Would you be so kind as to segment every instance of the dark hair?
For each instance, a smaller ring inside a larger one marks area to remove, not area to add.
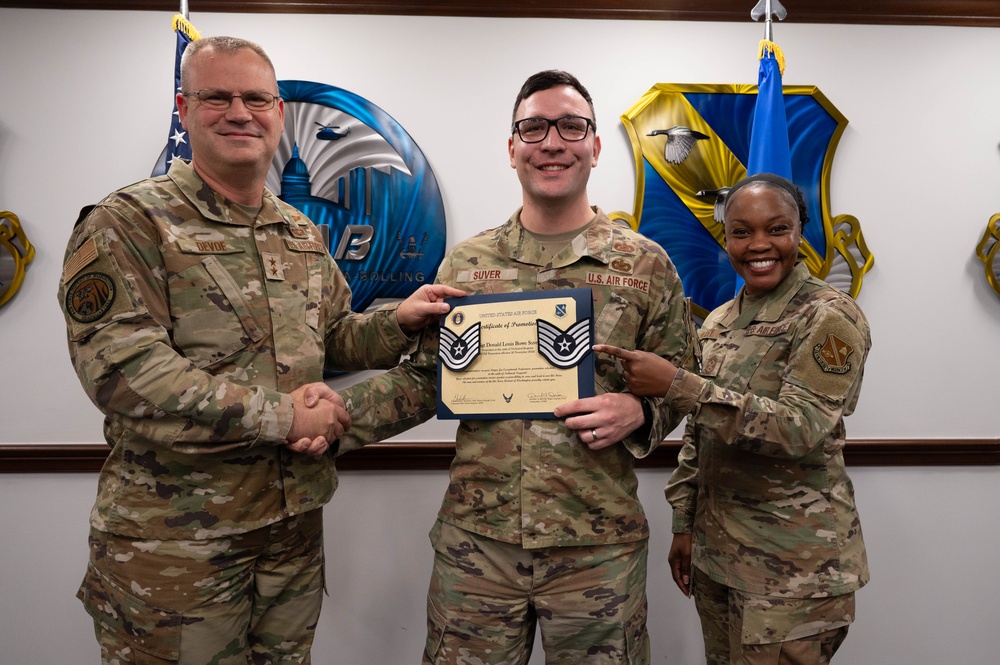
[[[518,108],[523,100],[538,92],[560,86],[569,86],[575,89],[585,100],[589,106],[595,130],[596,132],[596,116],[592,99],[589,92],[575,76],[564,71],[558,70],[545,70],[530,76],[523,84],[515,100],[512,115],[512,131]]]
[[[802,191],[793,183],[785,178],[772,173],[760,173],[745,177],[732,186],[726,194],[725,207],[727,209],[736,192],[746,186],[756,184],[782,190],[791,197],[791,202],[797,207],[799,216],[800,226],[804,226],[809,220],[805,201]]]

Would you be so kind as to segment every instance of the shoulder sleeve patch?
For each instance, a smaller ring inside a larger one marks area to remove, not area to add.
[[[791,382],[834,401],[842,401],[859,379],[867,351],[867,341],[861,329],[842,312],[829,307],[812,324],[811,329],[791,364],[788,378]]]
[[[134,288],[121,270],[108,245],[107,237],[100,232],[87,240],[64,264],[61,291],[61,304],[65,313],[70,340],[78,341],[114,321],[129,318],[147,312],[134,292]]]
[[[67,260],[64,266],[62,280],[64,285],[81,271],[85,267],[97,259],[98,255],[95,238],[90,238]]]
[[[813,347],[813,355],[816,361],[824,372],[839,374],[847,373],[851,368],[850,358],[854,351],[854,347],[830,332],[825,341]]]
[[[75,279],[67,288],[65,306],[67,314],[74,320],[80,323],[90,323],[99,319],[110,311],[115,301],[117,289],[114,282],[110,276],[102,272],[86,272]]]

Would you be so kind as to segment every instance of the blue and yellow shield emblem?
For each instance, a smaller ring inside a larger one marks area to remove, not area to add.
[[[656,84],[621,117],[630,138],[636,166],[636,193],[633,213],[615,212],[610,217],[624,220],[665,248],[680,273],[686,295],[691,298],[697,315],[702,316],[734,297],[736,277],[725,252],[723,226],[717,202],[734,183],[745,176],[757,93],[757,85]],[[804,230],[801,256],[813,274],[856,297],[861,287],[862,277],[875,262],[862,237],[860,223],[854,215],[831,215],[829,182],[835,148],[849,122],[815,86],[783,86],[794,183],[803,191],[811,220]]]

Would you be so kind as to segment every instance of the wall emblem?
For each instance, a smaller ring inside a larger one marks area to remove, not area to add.
[[[734,296],[736,276],[725,251],[719,201],[736,181],[745,176],[757,93],[757,85],[656,84],[621,117],[633,147],[637,184],[633,213],[615,212],[610,217],[624,220],[666,249],[681,276],[686,295],[692,298],[696,314],[702,317]],[[874,262],[864,240],[858,219],[850,215],[831,215],[830,208],[829,176],[836,147],[848,121],[815,86],[783,86],[794,182],[803,190],[811,219],[805,228],[802,257],[812,273],[855,297],[860,290],[862,278]]]
[[[998,248],[1000,244],[1000,212],[991,217],[983,236],[976,248],[977,257],[983,262],[987,281],[993,290],[1000,296],[1000,255],[998,255]]]
[[[21,226],[18,218],[14,213],[7,211],[0,211],[0,307],[9,301],[19,289],[24,279],[27,264],[31,262],[36,254],[33,246],[28,240]]]
[[[353,93],[330,85],[301,81],[279,81],[279,91],[285,102],[285,129],[267,180],[267,187],[311,218],[324,234],[331,253],[353,290],[352,309],[362,311],[377,299],[402,299],[427,282],[432,282],[444,254],[446,231],[443,202],[436,179],[424,155],[406,131],[383,110]]]

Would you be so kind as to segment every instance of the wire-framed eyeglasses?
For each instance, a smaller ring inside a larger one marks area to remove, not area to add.
[[[551,127],[555,126],[558,134],[564,140],[570,142],[580,141],[586,138],[591,128],[597,129],[594,122],[588,118],[575,115],[568,115],[553,119],[535,117],[522,119],[513,123],[512,132],[517,134],[524,143],[537,143],[543,141],[547,136]]]
[[[209,88],[183,93],[185,97],[196,97],[200,103],[207,107],[218,110],[224,110],[230,107],[234,98],[240,98],[247,109],[251,111],[264,111],[272,109],[279,97],[266,91],[245,91],[241,93],[234,93],[226,90]]]

